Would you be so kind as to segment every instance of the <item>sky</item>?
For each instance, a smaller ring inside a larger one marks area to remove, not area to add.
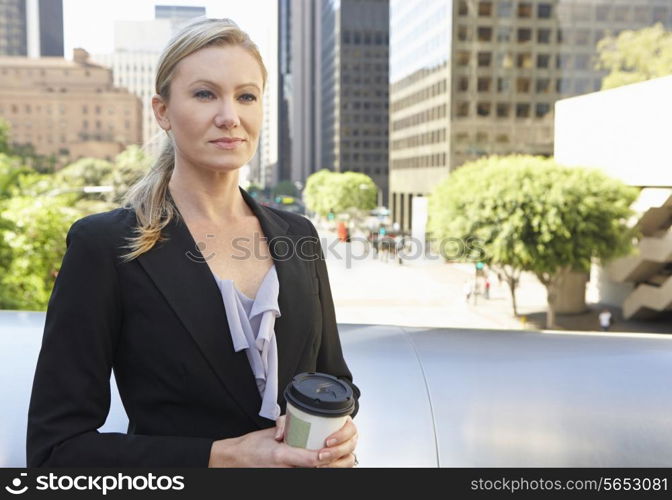
[[[258,46],[267,65],[274,56],[272,51],[277,44],[274,36],[276,20],[275,16],[277,0],[112,0],[63,0],[64,18],[64,40],[65,58],[72,59],[72,49],[80,46],[92,54],[109,53],[113,51],[113,36],[114,20],[149,20],[154,18],[154,5],[162,5],[204,6],[208,17],[225,17],[234,20],[242,29],[246,31]]]

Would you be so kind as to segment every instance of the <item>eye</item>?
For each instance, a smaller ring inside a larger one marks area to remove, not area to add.
[[[214,95],[211,91],[207,90],[199,90],[194,93],[194,97],[201,100],[209,100],[214,97]]]
[[[254,94],[248,93],[244,94],[239,97],[244,100],[246,102],[253,102],[257,100],[257,98]]]

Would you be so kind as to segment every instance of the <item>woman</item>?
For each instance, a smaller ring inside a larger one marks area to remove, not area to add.
[[[27,442],[27,466],[157,466],[352,467],[358,431],[351,419],[317,451],[293,448],[283,443],[285,404],[282,390],[298,372],[317,371],[333,374],[351,385],[356,399],[360,396],[342,355],[326,267],[315,227],[304,217],[258,205],[238,184],[239,168],[252,158],[259,139],[266,72],[258,50],[245,33],[229,20],[203,19],[186,27],[172,39],[159,60],[153,108],[158,122],[168,135],[167,145],[149,173],[129,191],[122,208],[83,218],[72,225],[67,236],[68,247],[48,306],[42,347],[37,365],[29,411]],[[109,379],[112,368],[129,421],[128,434],[97,432],[106,420],[110,403]]]

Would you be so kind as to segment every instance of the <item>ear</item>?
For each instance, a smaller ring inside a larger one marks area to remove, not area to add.
[[[157,121],[159,125],[163,130],[167,131],[171,129],[170,123],[167,114],[167,104],[161,96],[156,93],[152,98],[151,102],[154,114]]]

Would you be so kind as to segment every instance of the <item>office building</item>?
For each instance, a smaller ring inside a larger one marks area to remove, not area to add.
[[[391,0],[390,25],[390,194],[394,220],[408,230],[412,217],[413,197],[425,196],[454,169],[468,161],[487,155],[519,153],[551,156],[553,152],[554,124],[554,104],[559,99],[592,92],[600,88],[604,73],[593,69],[597,42],[606,35],[643,27],[659,22],[672,27],[672,4],[666,0],[414,0]]]
[[[350,171],[364,173],[373,179],[380,191],[379,203],[387,204],[388,181],[388,54],[389,0],[341,0],[322,2],[321,24],[320,83],[319,115],[321,124],[320,147],[321,166],[339,172]]]
[[[64,57],[63,16],[63,9],[62,0],[0,0],[0,56],[59,57]]]
[[[113,86],[111,70],[90,63],[86,51],[76,48],[73,61],[57,58],[0,57],[0,117],[9,122],[11,129],[11,141],[16,144],[32,144],[37,154],[55,157],[57,166],[61,166],[82,157],[95,157],[110,160],[129,145],[142,143],[140,99],[125,89]]]

